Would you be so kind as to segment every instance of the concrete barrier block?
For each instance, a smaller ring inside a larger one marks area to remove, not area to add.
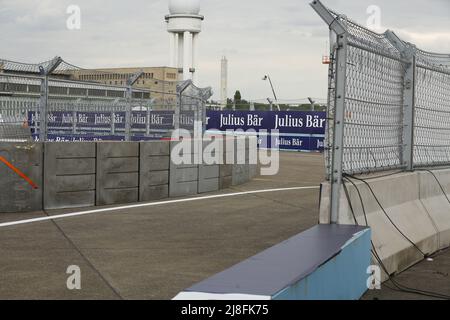
[[[48,209],[57,209],[78,208],[95,206],[95,189],[88,191],[81,191],[59,192],[52,196],[51,200],[47,200],[46,204]]]
[[[224,189],[228,188],[232,186],[232,180],[233,170],[234,156],[233,154],[229,149],[228,152],[224,152],[223,155],[223,159],[222,163],[219,167],[219,189]]]
[[[39,188],[34,190],[26,181],[21,178],[3,163],[0,161],[0,213],[5,212],[22,212],[37,211],[42,209],[43,171],[43,145],[40,143],[14,143],[2,142],[0,145],[0,155],[30,178]]]
[[[351,204],[356,218],[357,224],[366,226],[366,221],[372,229],[372,239],[377,252],[390,273],[397,273],[404,270],[423,259],[423,255],[412,245],[410,240],[425,254],[432,254],[450,242],[448,238],[447,228],[450,224],[450,215],[444,216],[443,211],[446,206],[449,211],[450,205],[443,195],[439,196],[436,186],[432,186],[433,181],[423,173],[413,172],[366,180],[372,189],[375,196],[363,182],[354,180],[356,187],[347,182],[347,188]],[[341,190],[339,224],[355,224],[355,219],[351,211],[345,192]],[[325,223],[329,222],[329,211],[330,191],[329,182],[322,185],[320,222]]]
[[[88,175],[95,174],[96,160],[94,156],[90,158],[79,158],[75,159],[57,158],[56,161],[56,175],[60,176],[69,175]]]
[[[233,170],[233,165],[220,165],[220,171],[219,169],[220,175],[221,177],[232,176]]]
[[[260,172],[260,166],[256,164],[250,164],[249,167],[249,180],[251,180],[258,176],[259,176]]]
[[[108,172],[112,174],[114,173],[133,172],[137,172],[139,168],[139,158],[135,157],[126,157],[122,158],[109,158],[105,159],[105,161],[104,166],[108,168]]]
[[[167,184],[161,184],[163,185],[150,186],[146,187],[146,192],[144,197],[143,195],[140,201],[152,201],[164,199],[168,198],[169,192],[169,185]]]
[[[217,178],[219,177],[219,165],[201,165],[200,167],[201,171],[200,173],[202,177],[202,178],[206,179]]]
[[[219,182],[219,188],[220,190],[230,188],[232,185],[232,176],[223,176],[225,177],[220,177]]]
[[[149,156],[142,165],[144,170],[155,171],[168,171],[170,166],[169,164],[170,162],[170,157],[168,156]]]
[[[177,168],[173,174],[176,180],[182,182],[198,181],[198,166],[191,167],[183,166],[184,167]]]
[[[198,192],[200,193],[213,192],[219,190],[219,180],[220,170],[219,165],[199,165],[199,175]]]
[[[140,148],[142,153],[147,155],[150,156],[166,156],[170,155],[170,142],[168,141],[153,141],[149,142],[141,142]]]
[[[102,187],[106,189],[121,189],[134,188],[138,188],[139,184],[139,174],[136,169],[136,172],[122,173],[111,173],[105,174],[101,182]]]
[[[66,143],[46,142],[44,146],[45,150],[44,155],[44,182],[45,186],[44,195],[44,207],[47,209],[53,209],[72,208],[94,206],[95,202],[96,156],[96,144],[89,142],[70,142]]]
[[[219,167],[219,189],[226,189],[231,187],[232,185],[233,165],[235,156],[233,155],[235,154],[233,150],[235,141],[235,137],[224,136],[222,155],[222,163]]]
[[[67,159],[90,158],[95,158],[96,154],[95,143],[89,142],[66,142],[62,143],[52,142],[48,142],[44,144],[51,150],[52,154],[57,158]]]
[[[95,179],[95,175],[78,175],[74,176],[56,176],[56,187],[59,192],[77,192],[77,190],[81,190],[80,191],[88,189],[89,190],[94,190],[96,182]]]
[[[239,165],[237,164],[232,166],[232,184],[233,186],[247,183],[250,179],[250,173],[249,166],[245,164]]]
[[[439,170],[433,171],[433,174],[429,172],[419,172],[420,188],[420,195],[422,203],[429,214],[438,233],[437,241],[439,250],[450,247],[450,205],[448,199],[450,199],[450,170],[446,169],[444,170]]]
[[[156,142],[141,142],[140,147],[140,192],[139,201],[150,201],[163,199],[169,197],[169,180],[170,158],[170,142],[166,141]]]
[[[170,197],[177,197],[190,195],[194,195],[198,193],[198,186],[199,168],[198,164],[193,164],[196,156],[193,152],[195,151],[193,141],[185,142],[175,141],[171,143],[171,152],[177,153],[176,147],[181,143],[187,143],[184,145],[191,145],[184,150],[179,150],[178,155],[186,156],[188,163],[180,164],[175,164],[171,159],[170,164],[170,174],[169,193]]]
[[[170,197],[180,197],[192,195],[196,195],[198,192],[198,181],[196,180],[197,181],[185,182],[176,182],[176,184],[172,183],[170,183],[170,193]]]
[[[105,204],[118,204],[137,203],[139,200],[139,196],[137,188],[131,188],[129,189],[112,189],[107,191],[102,194],[102,202]]]
[[[107,205],[138,202],[139,198],[139,142],[99,142],[97,145],[97,205]]]
[[[144,175],[148,182],[149,187],[150,186],[154,186],[167,185],[169,184],[169,175],[168,171],[151,171]]]
[[[99,150],[101,158],[117,158],[136,157],[139,153],[139,142],[103,142],[99,144]]]

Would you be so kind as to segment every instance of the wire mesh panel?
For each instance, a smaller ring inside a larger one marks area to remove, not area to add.
[[[7,76],[0,74],[0,142],[28,141],[32,139],[31,130],[29,124],[29,111],[36,111],[39,107],[39,94],[41,86],[41,79],[36,77],[27,78],[16,76]],[[22,92],[21,96],[13,96],[16,91]]]
[[[205,121],[205,101],[213,95],[210,89],[198,89],[189,80],[178,85],[185,90],[181,93],[154,91],[139,88],[108,85],[92,82],[77,81],[41,76],[29,76],[6,74],[0,74],[0,141],[16,141],[45,139],[52,141],[75,141],[116,140],[135,141],[159,139],[171,136],[172,131],[178,128],[193,130],[195,121]]]
[[[331,186],[330,197],[330,220],[336,224],[339,220],[340,196],[343,180],[346,174],[365,174],[377,171],[384,171],[396,169],[409,170],[424,166],[450,165],[450,55],[426,52],[402,40],[393,32],[389,30],[382,34],[376,33],[330,10],[317,0],[310,4],[329,27],[332,46],[329,73],[328,122],[326,139],[327,147],[326,157],[327,165],[327,176]]]
[[[346,27],[348,35],[348,42],[346,47],[345,90],[345,109],[342,172],[352,174],[384,170],[403,167],[402,159],[403,137],[403,91],[405,67],[401,55],[385,36],[371,31],[345,18],[340,17],[333,12],[335,19],[341,20]],[[332,168],[331,162],[335,148],[334,143],[334,122],[336,94],[336,56],[339,48],[335,47],[331,55],[331,62],[329,72],[329,80],[328,125],[326,141],[328,146],[327,159],[328,177]]]
[[[32,138],[32,134],[29,122],[29,111],[34,111],[38,110],[39,100],[31,98],[16,98],[0,96],[0,142],[11,142],[30,141]]]
[[[347,173],[358,173],[376,170],[389,169],[402,166],[401,160],[403,123],[403,65],[399,60],[393,57],[379,55],[371,51],[350,45],[348,46],[347,63],[345,107],[344,143],[343,171]]]
[[[415,111],[414,142],[415,140],[414,155],[414,163],[416,167],[425,166],[446,165],[450,165],[450,55],[441,55],[428,53],[419,50],[416,55],[417,59],[417,70],[415,88],[416,88]]]
[[[344,92],[344,110],[342,174],[354,174],[405,168],[408,161],[407,149],[412,150],[411,167],[450,165],[450,55],[432,53],[418,49],[413,45],[402,40],[390,31],[380,34],[374,32],[326,8],[326,13],[320,13],[333,31],[331,41],[335,43],[336,32],[335,22],[339,23],[346,38],[345,45],[334,44],[329,71],[328,123],[326,141],[328,147],[326,157],[329,179],[332,175],[333,158],[340,143],[335,135],[337,99]],[[337,68],[345,69],[344,86],[342,92],[337,92]],[[335,61],[339,50],[345,50],[345,63]],[[406,114],[413,114],[410,118]]]

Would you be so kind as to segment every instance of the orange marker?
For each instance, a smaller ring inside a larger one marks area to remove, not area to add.
[[[38,189],[38,187],[33,181],[17,168],[14,166],[4,158],[5,157],[0,156],[0,161],[2,162],[12,170],[23,179],[29,183],[32,187],[34,189]]]

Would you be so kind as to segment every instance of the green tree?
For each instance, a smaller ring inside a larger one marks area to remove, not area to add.
[[[242,97],[241,98],[241,94],[239,90],[237,90],[234,95],[234,101],[237,102],[241,101]]]

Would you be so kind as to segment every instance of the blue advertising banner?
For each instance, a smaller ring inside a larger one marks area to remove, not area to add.
[[[221,131],[232,130],[242,130],[246,131],[252,129],[257,131],[266,130],[277,130],[281,133],[294,133],[324,135],[325,131],[326,117],[325,112],[282,111],[278,112],[264,111],[207,111],[207,128],[211,130],[217,130]]]
[[[78,112],[56,111],[48,113],[48,129],[58,131],[74,131],[82,133],[87,132],[95,132],[104,131],[109,132],[114,124],[115,130],[124,132],[125,128],[125,122],[126,112],[115,112],[113,117],[113,112]],[[147,128],[147,122],[148,120],[150,130],[156,130],[165,131],[174,129],[174,111],[152,111],[147,113],[146,111],[133,111],[131,115],[131,129],[137,131],[141,130],[145,131]],[[38,121],[39,114],[30,111],[28,114],[28,121],[31,128],[35,127]]]
[[[211,132],[220,131],[256,131],[258,134],[259,147],[264,148],[278,148],[282,150],[309,151],[316,152],[323,151],[324,147],[324,143],[326,120],[326,112],[279,111],[230,111],[207,111],[207,130]]]
[[[264,148],[277,148],[284,150],[319,152],[324,150],[324,143],[326,120],[326,112],[280,111],[207,111],[206,127],[209,132],[219,132],[230,131],[233,135],[237,131],[243,133],[253,131],[258,135],[259,147]],[[125,141],[125,112],[86,112],[57,111],[48,113],[48,141]],[[174,111],[133,111],[131,115],[131,141],[157,140],[167,136],[170,131],[174,129]],[[182,111],[180,115],[180,128],[193,129],[195,115],[194,111]],[[34,139],[38,139],[35,130],[38,124],[38,113],[29,111],[28,116],[29,125]]]
[[[46,139],[50,142],[84,142],[107,141],[125,141],[125,135],[101,135],[95,134],[97,135],[87,134],[48,134]],[[133,135],[130,140],[135,142],[146,141],[158,141],[162,139],[167,139],[161,135],[145,136]],[[39,142],[39,134],[32,134],[33,141]]]
[[[52,142],[82,142],[103,141],[125,141],[125,136],[115,135],[100,135],[78,134],[47,134],[47,141]],[[34,141],[39,141],[39,135],[35,134],[31,134]]]

